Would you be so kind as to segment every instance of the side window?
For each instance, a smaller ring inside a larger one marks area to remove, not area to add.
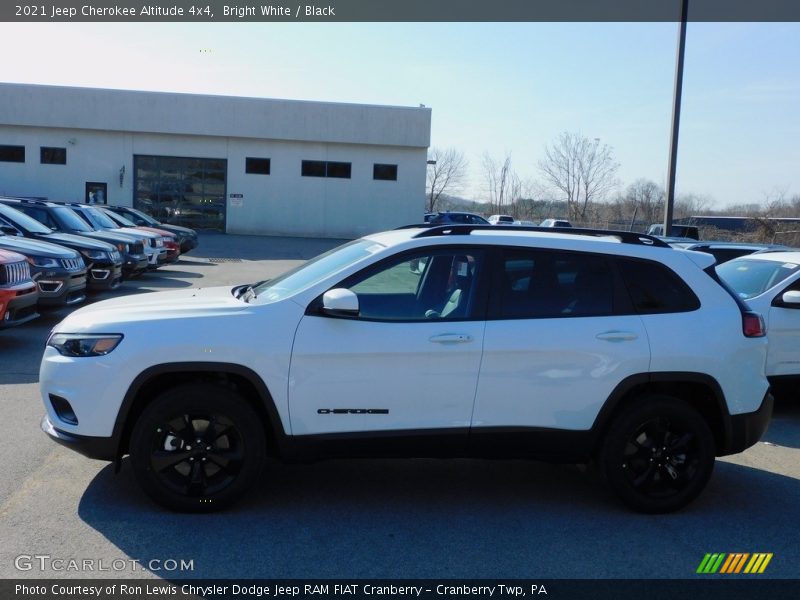
[[[472,249],[456,250],[447,249],[417,253],[381,264],[377,270],[371,269],[348,280],[343,285],[355,293],[359,300],[359,317],[368,320],[403,321],[456,320],[469,318],[474,311],[478,275],[483,263],[483,253]]]
[[[605,257],[588,254],[510,249],[504,252],[502,279],[499,292],[499,317],[507,319],[580,317],[610,315],[614,313],[614,276],[609,262]]]
[[[700,302],[697,297],[681,278],[665,265],[653,261],[630,259],[619,259],[620,269],[627,287],[635,310],[640,314],[653,314],[694,311],[700,307]]]

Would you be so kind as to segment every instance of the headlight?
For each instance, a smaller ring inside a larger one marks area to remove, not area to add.
[[[93,357],[106,355],[113,351],[124,337],[120,334],[79,334],[57,333],[50,336],[46,344],[56,349],[61,355],[72,357]]]
[[[103,260],[108,259],[108,255],[105,251],[99,250],[94,250],[88,249],[90,250],[82,250],[81,253],[87,258],[91,260]]]
[[[53,258],[38,256],[31,256],[27,258],[28,263],[33,266],[43,268],[56,268],[60,267],[58,260]]]

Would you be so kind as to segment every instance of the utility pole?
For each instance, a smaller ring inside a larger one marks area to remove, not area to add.
[[[683,72],[688,4],[688,0],[681,0],[680,21],[674,88],[672,123],[668,169],[667,193],[664,216],[664,236],[671,235],[675,194],[675,186],[679,130]]]

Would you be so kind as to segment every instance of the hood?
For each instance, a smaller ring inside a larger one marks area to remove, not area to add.
[[[24,261],[26,260],[24,256],[14,252],[0,249],[0,264],[14,263]]]
[[[219,316],[241,312],[253,306],[235,298],[232,294],[233,285],[220,287],[198,288],[176,291],[148,293],[139,295],[130,295],[98,302],[75,311],[55,327],[55,331],[78,333],[89,331],[113,333],[117,332],[124,333],[124,324],[145,321],[151,322],[161,320]],[[117,328],[112,331],[108,326]]]
[[[51,243],[68,246],[72,248],[98,250],[109,252],[116,249],[117,247],[106,242],[75,234],[56,232],[48,234],[41,234],[36,236],[37,240],[45,241]]]
[[[0,236],[0,248],[15,251],[25,255],[38,256],[42,256],[50,258],[62,258],[66,259],[79,258],[78,253],[74,251],[52,243],[19,237],[9,236]]]
[[[151,239],[160,237],[160,236],[152,232],[136,227],[123,227],[108,231],[123,233],[127,235],[135,236],[141,238],[146,238]]]
[[[148,232],[155,234],[160,237],[165,237],[174,240],[176,237],[176,233],[168,231],[164,229],[147,226],[140,226],[136,228]]]
[[[93,231],[82,234],[96,239],[108,242],[115,246],[119,243],[133,244],[142,243],[142,238],[122,233],[113,233],[109,231]]]
[[[182,226],[163,223],[159,223],[157,227],[165,230],[184,236],[193,237],[197,237],[196,231],[190,228]]]

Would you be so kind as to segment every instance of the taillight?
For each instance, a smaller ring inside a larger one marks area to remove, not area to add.
[[[766,335],[766,329],[762,315],[752,312],[744,312],[742,315],[742,323],[743,333],[745,337],[762,337]]]

